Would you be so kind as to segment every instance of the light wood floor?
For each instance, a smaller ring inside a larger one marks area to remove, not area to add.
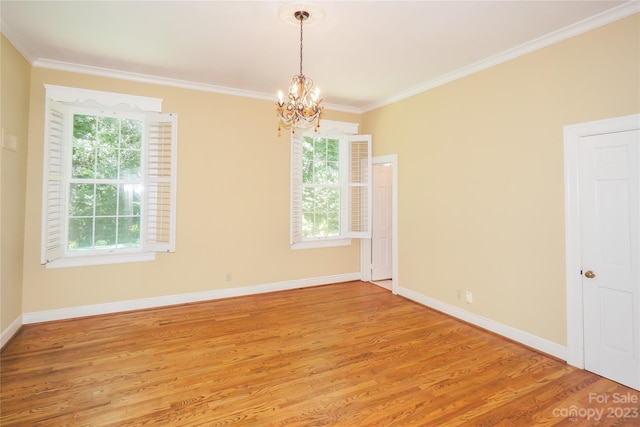
[[[1,354],[1,426],[316,426],[589,426],[639,426],[638,392],[459,321],[405,299],[369,283],[355,282],[148,310],[24,326]]]

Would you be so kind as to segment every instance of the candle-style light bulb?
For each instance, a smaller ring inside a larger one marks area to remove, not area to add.
[[[316,102],[319,98],[319,88],[316,88],[314,92],[311,93],[311,97],[314,102]]]

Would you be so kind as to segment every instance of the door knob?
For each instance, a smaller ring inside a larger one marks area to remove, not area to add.
[[[591,279],[596,277],[596,275],[593,271],[589,270],[584,273],[585,277]]]

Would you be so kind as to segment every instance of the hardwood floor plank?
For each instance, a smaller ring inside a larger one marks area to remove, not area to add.
[[[0,355],[0,425],[5,426],[131,426],[152,425],[177,426],[517,426],[541,425],[545,426],[640,425],[637,401],[621,403],[598,402],[608,396],[627,396],[640,400],[640,393],[460,321],[395,295],[380,287],[361,281],[340,284],[24,326]],[[595,420],[595,410],[609,416]]]

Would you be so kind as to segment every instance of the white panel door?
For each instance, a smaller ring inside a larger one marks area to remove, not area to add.
[[[373,165],[373,218],[372,239],[371,248],[372,252],[371,267],[371,281],[392,279],[392,166],[381,164]]]
[[[640,389],[640,253],[639,247],[640,233],[640,180],[639,175],[640,153],[639,147],[640,130],[629,131],[581,137],[579,145],[579,188],[582,253],[582,272],[585,369],[636,389]]]

